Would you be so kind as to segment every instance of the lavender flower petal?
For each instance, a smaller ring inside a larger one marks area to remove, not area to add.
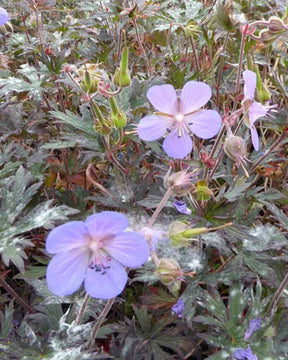
[[[172,118],[165,116],[151,115],[143,118],[140,122],[137,129],[138,135],[142,140],[149,141],[153,141],[158,139],[163,136],[172,125],[173,123],[173,118]]]
[[[84,248],[79,248],[57,254],[53,257],[48,266],[46,276],[48,287],[50,291],[57,295],[62,296],[71,294],[77,290],[80,286],[83,281],[88,266],[89,260],[89,251],[87,247],[82,247]]]
[[[244,339],[247,340],[254,332],[259,330],[261,326],[262,320],[261,318],[256,318],[251,320],[245,334]]]
[[[254,101],[252,105],[250,106],[249,111],[249,120],[251,125],[253,125],[257,119],[266,115],[267,114],[267,110],[266,109],[261,103]]]
[[[178,136],[178,131],[173,131],[175,132],[170,133],[165,139],[163,143],[163,148],[166,153],[171,157],[178,159],[181,159],[188,155],[191,151],[193,146],[192,140],[190,136],[187,132],[183,132],[181,137]]]
[[[116,260],[110,259],[109,261],[101,259],[101,263],[103,267],[102,270],[88,268],[85,278],[85,288],[88,294],[93,297],[101,299],[109,299],[114,297],[120,294],[123,290],[126,284],[128,278],[127,274],[125,270]]]
[[[176,304],[174,306],[173,304],[172,310],[177,316],[178,318],[182,318],[182,317],[184,310],[185,306],[184,302],[182,298],[179,298]]]
[[[2,26],[9,21],[9,16],[7,12],[4,8],[0,7],[0,26]]]
[[[187,207],[186,203],[181,201],[175,200],[173,203],[173,205],[177,210],[179,212],[186,215],[191,215],[191,210]]]
[[[192,132],[200,138],[203,139],[207,139],[211,138],[217,134],[221,126],[222,120],[220,115],[216,111],[212,110],[204,110],[195,114],[188,117],[187,116],[187,121]]]
[[[130,267],[137,267],[141,265],[146,262],[150,254],[149,247],[145,238],[138,233],[128,231],[130,232],[122,232],[116,235],[113,239],[105,241],[103,248],[106,252],[125,266]]]
[[[211,88],[206,83],[194,81],[188,81],[184,86],[181,92],[180,101],[181,99],[181,114],[188,114],[199,109],[203,106],[210,100],[212,93]]]
[[[233,359],[238,360],[258,360],[256,355],[252,352],[251,348],[246,349],[240,348],[233,353]]]
[[[250,130],[251,132],[251,137],[253,146],[256,151],[260,150],[259,149],[259,137],[256,129],[254,125],[252,125]]]
[[[254,100],[254,96],[256,87],[256,82],[257,76],[255,72],[248,70],[247,70],[243,72],[244,82],[245,80],[244,89],[244,99],[247,99]]]
[[[164,84],[166,85],[160,85],[154,86],[149,89],[147,93],[147,97],[148,99],[155,109],[165,114],[174,115],[177,113],[177,95],[175,90],[173,86],[168,84]]]
[[[129,225],[127,217],[123,214],[111,211],[103,211],[105,212],[98,213],[90,216],[86,219],[85,224],[89,232],[90,236],[96,239],[98,238],[100,240],[108,235],[112,235],[122,231],[126,229]]]
[[[79,221],[74,221],[64,224],[53,229],[48,236],[46,242],[46,252],[53,254],[71,250],[80,247],[85,246],[89,240],[89,235],[87,230],[83,222]]]

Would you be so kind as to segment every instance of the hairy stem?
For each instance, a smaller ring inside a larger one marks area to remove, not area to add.
[[[151,227],[159,214],[167,202],[169,198],[170,197],[172,192],[172,187],[168,188],[164,196],[161,201],[158,205],[155,211],[152,216],[148,222],[147,226],[150,227]]]
[[[83,317],[85,313],[86,308],[90,299],[90,296],[86,293],[85,297],[84,298],[81,306],[76,318],[75,323],[76,326],[81,324]]]
[[[89,341],[87,347],[88,347],[88,351],[91,351],[93,347],[99,330],[102,324],[111,308],[116,298],[117,297],[115,297],[108,300],[104,308],[100,314],[96,323],[92,331],[90,340]]]

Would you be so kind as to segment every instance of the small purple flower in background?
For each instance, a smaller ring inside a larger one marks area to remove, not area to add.
[[[47,253],[56,254],[49,263],[46,276],[49,289],[57,295],[62,296],[71,294],[79,288],[84,280],[85,289],[89,295],[96,298],[105,299],[112,298],[121,293],[125,286],[128,278],[125,268],[122,266],[133,267],[137,267],[143,264],[149,258],[149,248],[147,243],[143,236],[136,232],[128,231],[124,231],[128,226],[128,220],[125,215],[115,212],[105,211],[88,217],[85,222],[79,221],[72,221],[57,227],[51,231],[47,238],[46,245]]]
[[[251,320],[247,329],[245,333],[244,339],[247,340],[254,332],[259,330],[261,326],[262,321],[261,318],[256,318]]]
[[[6,23],[8,22],[9,18],[7,11],[4,8],[0,7],[0,26],[2,26]]]
[[[201,139],[209,139],[216,135],[220,128],[221,124],[221,118],[217,111],[211,110],[201,110],[200,108],[206,104],[210,99],[212,94],[210,87],[203,82],[189,81],[184,85],[179,98],[173,86],[168,84],[155,86],[151,87],[147,93],[147,98],[157,111],[155,114],[144,117],[140,122],[138,126],[138,134],[140,138],[146,141],[154,141],[168,134],[165,138],[163,144],[164,151],[171,157],[182,159],[191,152],[193,145],[190,134],[193,133]]]
[[[178,318],[182,318],[182,317],[184,310],[185,305],[183,299],[181,298],[180,297],[174,306],[173,304],[172,310],[177,316]]]
[[[254,100],[254,95],[255,93],[257,76],[255,72],[246,69],[243,73],[245,83],[244,88],[244,98],[243,102],[244,110],[249,112],[245,119],[247,125],[250,129],[251,133],[252,144],[257,152],[259,149],[259,139],[257,131],[254,124],[259,118],[265,116],[267,113],[269,108],[264,106],[260,103]]]
[[[191,210],[187,207],[186,203],[181,201],[175,200],[173,203],[173,205],[179,213],[181,213],[187,215],[191,215]]]
[[[250,347],[247,348],[249,349],[246,349],[240,348],[236,350],[233,354],[233,359],[238,360],[258,360],[257,356],[254,354],[253,353]]]

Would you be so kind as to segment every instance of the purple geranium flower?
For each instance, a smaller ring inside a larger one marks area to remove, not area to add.
[[[180,297],[174,306],[173,304],[172,310],[177,316],[178,318],[182,318],[182,317],[184,310],[185,305],[183,299],[181,298]]]
[[[138,126],[138,134],[140,138],[146,141],[154,141],[168,134],[165,138],[163,144],[164,151],[170,156],[174,158],[183,158],[191,152],[193,146],[190,132],[203,139],[208,139],[216,135],[220,128],[221,124],[221,118],[217,111],[211,110],[199,110],[210,100],[212,93],[210,87],[203,82],[189,81],[184,86],[179,97],[173,86],[168,84],[155,86],[151,87],[147,93],[147,98],[157,111],[155,114],[144,117],[140,122]]]
[[[9,18],[7,11],[4,8],[0,7],[0,26],[2,26],[6,23],[8,22]]]
[[[180,214],[181,213],[187,215],[191,215],[191,211],[187,206],[185,202],[176,200],[173,203],[173,205],[177,210]]]
[[[259,139],[257,131],[254,124],[259,118],[265,116],[267,113],[269,108],[265,107],[261,103],[254,101],[254,95],[255,93],[257,76],[255,72],[246,69],[243,73],[245,83],[244,88],[244,96],[243,105],[246,112],[246,109],[248,113],[245,118],[246,124],[250,128],[252,141],[254,148],[257,152],[259,149]]]
[[[233,354],[233,358],[236,360],[258,360],[257,356],[254,354],[253,353],[250,347],[247,348],[249,349],[246,349],[240,348],[236,350]]]
[[[254,332],[259,330],[261,326],[262,321],[261,318],[256,318],[251,320],[247,329],[245,333],[244,339],[247,340]]]
[[[136,232],[124,231],[128,226],[128,220],[125,215],[115,212],[105,211],[88,217],[85,222],[79,221],[72,221],[57,227],[51,231],[46,242],[46,249],[48,253],[56,254],[49,263],[46,276],[49,289],[57,295],[62,296],[71,294],[79,288],[84,280],[85,288],[88,294],[93,297],[103,299],[109,299],[121,293],[124,288],[128,278],[125,268],[122,266],[133,267],[137,267],[143,264],[149,258],[149,248],[146,241],[143,236]]]

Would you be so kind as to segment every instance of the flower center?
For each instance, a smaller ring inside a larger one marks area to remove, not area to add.
[[[107,269],[110,269],[109,262],[113,259],[102,249],[104,246],[104,241],[103,241],[96,239],[91,239],[89,245],[88,243],[88,247],[91,253],[90,260],[89,268],[97,272],[101,272],[102,275],[106,275]]]
[[[175,116],[176,123],[177,122],[179,123],[183,122],[184,118],[184,115],[183,115],[179,113]]]

